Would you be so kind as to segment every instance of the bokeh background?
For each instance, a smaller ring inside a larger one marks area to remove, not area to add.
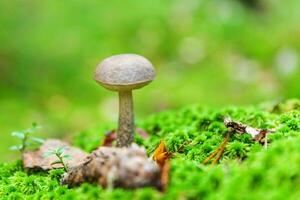
[[[143,55],[152,61],[157,70],[157,79],[145,88],[134,92],[135,108],[138,121],[148,115],[162,110],[175,108],[194,103],[210,106],[253,104],[263,101],[273,101],[281,98],[300,97],[300,0],[148,0],[109,0],[105,1],[93,0],[88,1],[76,0],[57,1],[53,0],[0,0],[0,161],[12,160],[17,155],[7,149],[17,141],[10,136],[11,131],[29,128],[32,122],[36,122],[44,128],[37,134],[44,138],[49,137],[70,138],[79,131],[104,124],[117,122],[118,104],[117,94],[106,90],[95,83],[92,78],[95,67],[102,59],[114,54],[127,53],[135,53]]]

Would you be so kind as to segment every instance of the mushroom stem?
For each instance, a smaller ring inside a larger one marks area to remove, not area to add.
[[[133,141],[134,125],[133,101],[132,94],[132,90],[128,90],[130,91],[120,91],[119,94],[119,125],[117,133],[117,146],[119,147],[130,146]]]

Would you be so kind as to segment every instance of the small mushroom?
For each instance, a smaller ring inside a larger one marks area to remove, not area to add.
[[[106,88],[110,90],[119,92],[119,126],[117,132],[117,146],[121,147],[126,146],[130,146],[133,141],[134,125],[133,101],[132,94],[132,90],[136,89],[141,88],[150,83],[155,77],[155,72],[153,67],[151,63],[145,58],[139,55],[133,54],[121,54],[106,58],[97,66],[96,71],[94,75],[94,79],[101,85]]]

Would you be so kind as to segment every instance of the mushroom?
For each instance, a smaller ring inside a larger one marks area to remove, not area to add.
[[[153,67],[151,63],[145,58],[139,55],[133,54],[122,54],[109,57],[105,59],[97,66],[96,71],[94,75],[94,79],[101,85],[106,88],[110,90],[119,92],[119,123],[117,133],[117,146],[121,147],[128,146],[133,142],[134,124],[133,101],[132,94],[132,90],[136,89],[141,88],[150,83],[155,77],[155,72]]]

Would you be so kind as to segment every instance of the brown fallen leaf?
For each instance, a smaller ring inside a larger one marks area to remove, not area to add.
[[[87,153],[83,151],[78,148],[70,146],[69,144],[60,140],[56,139],[47,139],[39,148],[39,149],[32,151],[25,151],[22,156],[23,164],[24,167],[30,169],[37,169],[48,170],[56,168],[63,168],[63,164],[51,164],[54,163],[57,159],[57,157],[53,155],[46,157],[44,156],[47,151],[62,147],[66,147],[65,150],[65,154],[70,155],[71,159],[65,161],[65,162],[69,168],[70,167],[76,166],[80,163],[83,162],[88,155]]]
[[[105,133],[105,135],[104,140],[103,138],[102,146],[107,146],[109,147],[113,146],[113,142],[117,139],[117,134],[116,130],[112,130]]]
[[[150,186],[160,188],[161,184],[160,174],[161,170],[159,166],[154,162],[148,159],[145,149],[133,143],[132,146],[126,148],[108,147],[103,146],[92,152],[85,162],[75,167],[69,169],[60,182],[71,187],[77,186],[85,182],[95,183],[107,188],[112,188],[119,187],[132,189],[141,187]]]
[[[112,130],[105,133],[105,135],[104,140],[103,138],[102,146],[106,146],[110,147],[113,146],[113,142],[116,141],[117,137],[117,132],[116,130]],[[136,128],[137,135],[138,133],[143,139],[147,139],[149,136],[149,134],[147,132],[140,128]]]

